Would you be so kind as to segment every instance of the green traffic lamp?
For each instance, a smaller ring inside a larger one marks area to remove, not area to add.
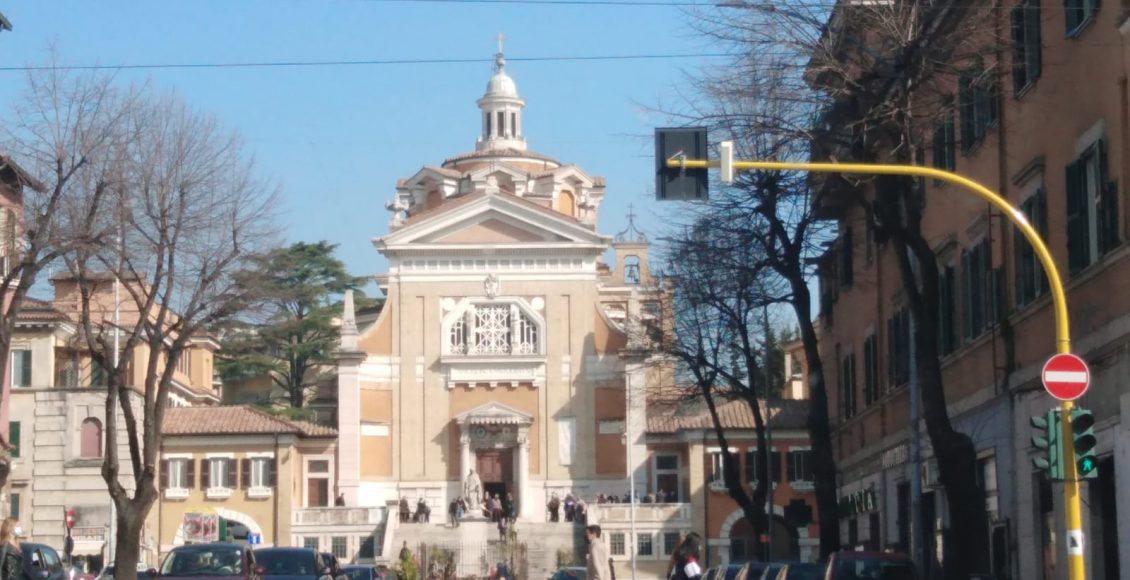
[[[1062,449],[1060,445],[1060,438],[1061,424],[1058,410],[1050,410],[1045,415],[1030,417],[1030,425],[1036,429],[1036,434],[1031,437],[1032,446],[1044,452],[1032,459],[1032,463],[1036,470],[1044,472],[1050,480],[1063,480],[1063,472]]]
[[[1097,440],[1094,433],[1094,417],[1092,411],[1085,409],[1077,408],[1072,410],[1072,433],[1078,479],[1093,479],[1098,477],[1098,467],[1096,455]]]

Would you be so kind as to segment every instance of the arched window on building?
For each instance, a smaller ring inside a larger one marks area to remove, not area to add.
[[[558,194],[556,207],[557,211],[571,217],[576,217],[576,204],[574,194],[568,190],[561,190]]]
[[[80,457],[85,458],[98,458],[102,457],[102,424],[99,419],[91,417],[84,420],[81,426],[80,445]]]
[[[640,260],[638,256],[632,255],[625,257],[623,267],[624,283],[630,285],[636,285],[640,284]]]
[[[427,194],[425,201],[425,210],[431,209],[439,206],[442,202],[442,195],[439,191],[433,190]]]

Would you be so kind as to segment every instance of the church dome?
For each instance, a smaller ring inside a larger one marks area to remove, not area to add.
[[[484,97],[498,97],[519,98],[515,83],[512,78],[507,75],[503,69],[499,66],[488,82]]]

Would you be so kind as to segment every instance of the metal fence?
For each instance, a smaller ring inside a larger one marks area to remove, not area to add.
[[[485,579],[494,576],[500,565],[505,566],[508,571],[507,578],[517,580],[525,580],[531,577],[530,553],[525,542],[509,541],[482,540],[456,544],[438,543],[420,543],[412,553],[420,580],[458,580]],[[399,559],[393,565],[400,566]]]

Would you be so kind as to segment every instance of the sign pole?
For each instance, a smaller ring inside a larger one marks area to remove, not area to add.
[[[1071,350],[1070,327],[1064,287],[1055,262],[1044,241],[1028,220],[1024,213],[1006,199],[978,182],[955,173],[930,167],[911,165],[856,163],[827,163],[767,161],[755,160],[727,161],[727,168],[736,171],[794,171],[842,174],[897,175],[935,179],[961,187],[987,202],[1009,220],[1031,245],[1048,279],[1055,318],[1056,351],[1060,354],[1069,354]],[[1081,509],[1073,445],[1064,445],[1064,494],[1068,542],[1068,580],[1086,580],[1086,569],[1083,554],[1083,537],[1081,525]],[[665,177],[663,170],[702,170],[721,167],[721,160],[691,159],[682,155],[657,160],[660,177]],[[1071,419],[1072,401],[1064,401],[1061,406],[1062,414],[1062,434],[1069,442],[1072,432]],[[665,151],[659,142],[662,130],[657,132],[657,152]],[[706,129],[700,129],[701,134],[705,138]],[[697,148],[687,148],[697,152]]]

